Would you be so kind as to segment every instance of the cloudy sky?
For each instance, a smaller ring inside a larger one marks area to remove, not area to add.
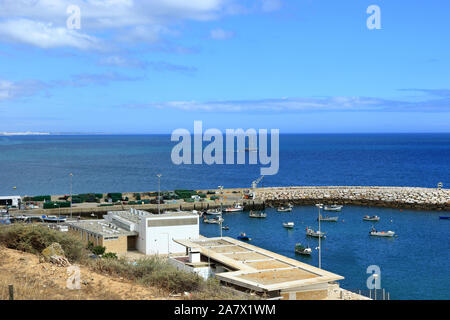
[[[450,132],[450,3],[444,0],[414,1],[355,0],[347,1],[323,0],[83,0],[0,0],[0,131],[102,132],[109,133],[169,133],[180,127],[192,130],[193,120],[203,120],[203,128],[279,128],[281,133],[356,132]],[[367,8],[374,3],[381,8],[381,29],[370,30],[367,26]],[[80,8],[80,27],[69,28],[74,7]]]

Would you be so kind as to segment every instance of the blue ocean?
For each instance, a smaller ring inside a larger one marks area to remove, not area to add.
[[[239,187],[250,187],[251,182],[260,176],[260,165],[173,165],[170,152],[176,143],[170,141],[170,135],[102,135],[56,136],[0,136],[0,195],[17,195],[68,194],[71,190],[69,173],[73,173],[73,193],[102,192],[133,192],[157,190],[158,184],[156,174],[161,173],[161,190],[217,188],[220,184],[226,188]],[[429,212],[346,206],[340,214],[340,222],[324,224],[323,229],[329,235],[323,242],[323,268],[344,276],[342,287],[354,290],[366,289],[367,267],[375,264],[381,267],[381,285],[391,294],[391,299],[450,299],[450,221],[438,219],[439,213]],[[450,134],[300,134],[280,136],[280,168],[278,174],[264,177],[260,186],[320,186],[337,185],[434,187],[441,181],[446,189],[450,184]],[[223,235],[236,236],[243,231],[251,235],[253,244],[318,266],[318,252],[314,250],[311,259],[294,255],[294,243],[301,242],[316,247],[315,239],[305,239],[305,226],[317,227],[315,207],[296,207],[292,213],[280,214],[269,208],[267,219],[249,219],[247,214],[224,215],[225,223],[231,227]],[[381,221],[375,226],[381,230],[394,230],[399,237],[392,239],[368,237],[368,233],[372,224],[362,221],[362,215],[380,215]],[[201,225],[201,232],[206,236],[217,236],[221,233],[216,225]],[[282,222],[295,221],[295,230],[284,230]]]
[[[73,173],[73,193],[98,192],[123,192],[156,190],[158,186],[157,173],[162,173],[161,188],[165,190],[215,188],[222,184],[225,188],[240,187],[250,187],[251,182],[260,176],[260,165],[174,165],[171,160],[171,151],[177,142],[170,142],[170,135],[150,135],[98,136],[32,136],[0,137],[0,194],[18,193],[22,195],[53,194],[65,194],[70,192],[69,173]],[[339,185],[436,187],[438,182],[443,182],[444,186],[450,186],[450,134],[357,134],[317,135],[280,135],[280,166],[278,174],[265,177],[262,182],[264,186],[312,185],[319,186]]]

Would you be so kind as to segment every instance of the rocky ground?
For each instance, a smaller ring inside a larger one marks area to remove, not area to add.
[[[364,205],[379,206],[431,210],[450,210],[450,189],[444,189],[441,190],[428,188],[392,187],[349,187],[342,186],[338,187],[297,187],[275,188],[263,188],[257,190],[257,199],[276,205],[288,202],[300,205],[305,204],[312,204],[320,202],[326,204],[343,204]]]
[[[18,300],[97,300],[123,299],[132,300],[150,299],[154,300],[165,299],[175,299],[157,288],[146,287],[134,284],[122,278],[118,278],[93,272],[86,267],[80,265],[80,289],[67,289],[67,280],[70,275],[67,268],[58,266],[58,265],[40,260],[38,256],[31,254],[2,247],[0,247],[0,300],[9,299],[8,285],[14,285],[14,298]]]

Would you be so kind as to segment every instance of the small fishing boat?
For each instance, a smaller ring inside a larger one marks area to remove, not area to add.
[[[250,211],[249,216],[251,218],[266,218],[267,216],[267,214],[263,212],[256,212]]]
[[[292,211],[292,207],[288,206],[290,207],[284,207],[282,206],[277,208],[277,212],[290,212]]]
[[[251,237],[250,239],[246,234],[247,233],[242,232],[237,238],[238,240],[247,241],[251,241]]]
[[[219,218],[206,219],[206,217],[203,221],[204,223],[211,224],[219,224],[223,222],[225,220],[221,217],[217,217]]]
[[[363,217],[363,221],[373,221],[378,222],[380,219],[380,217],[375,215],[373,216],[369,216],[367,215]]]
[[[43,221],[49,223],[61,223],[66,221],[66,217],[49,216],[42,216]]]
[[[284,222],[283,225],[283,227],[290,229],[294,228],[295,225],[294,222]]]
[[[333,217],[326,216],[324,217],[320,215],[317,219],[318,221],[320,218],[320,221],[325,222],[336,222],[338,221],[338,217],[337,216]]]
[[[223,212],[219,209],[211,209],[206,211],[206,215],[211,215],[216,216],[221,214]]]
[[[311,255],[312,251],[312,249],[308,247],[303,246],[301,243],[297,243],[295,246],[295,253],[297,253],[303,255]]]
[[[450,220],[450,216],[440,216],[439,219],[446,220]]]
[[[236,204],[232,207],[227,208],[223,211],[228,213],[231,212],[239,212],[244,210],[244,207],[238,204]]]
[[[229,230],[229,226],[224,226],[223,225],[222,230]]]
[[[312,237],[320,238],[324,238],[325,239],[326,237],[324,232],[315,231],[312,229],[308,227],[306,229],[306,235]]]
[[[395,234],[395,232],[391,231],[378,231],[374,228],[373,227],[369,233],[371,236],[386,237],[393,237]]]
[[[330,206],[326,206],[322,209],[325,211],[341,211],[343,207],[342,205],[332,205]]]

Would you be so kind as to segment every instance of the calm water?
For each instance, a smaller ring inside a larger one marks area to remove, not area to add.
[[[22,195],[53,194],[65,194],[70,192],[69,172],[74,174],[73,187],[74,193],[97,192],[123,192],[157,190],[157,173],[162,173],[162,189],[171,190],[181,188],[217,188],[218,184],[226,187],[246,187],[261,174],[258,165],[173,165],[170,156],[174,144],[168,136],[48,136],[0,137],[0,194],[18,193]],[[280,169],[277,175],[264,177],[263,184],[267,186],[314,185],[362,185],[435,187],[440,180],[446,186],[450,186],[450,134],[399,134],[395,135],[379,134],[375,135],[281,135],[280,140]],[[16,192],[11,188],[17,186]]]
[[[366,271],[369,265],[378,265],[381,269],[381,286],[389,292],[391,299],[450,299],[450,274],[449,270],[450,256],[450,221],[439,220],[439,214],[434,212],[403,211],[392,209],[347,206],[339,213],[329,213],[330,216],[340,216],[340,222],[321,222],[321,230],[325,232],[327,237],[322,243],[322,268],[346,277],[340,282],[342,287],[356,291],[360,289],[367,290],[366,283],[368,275]],[[318,239],[305,237],[305,227],[310,226],[318,230],[317,208],[312,206],[295,207],[291,213],[280,213],[273,209],[266,209],[267,218],[263,219],[249,218],[247,213],[224,214],[224,224],[229,226],[231,230],[223,231],[223,235],[235,238],[243,231],[252,239],[250,243],[318,267],[318,250],[314,250],[311,257],[296,255],[294,249],[296,243],[309,244],[311,248],[318,248]],[[370,237],[368,234],[373,224],[378,231],[393,230],[399,237],[391,238]],[[201,233],[209,237],[220,236],[220,226],[201,223]],[[380,216],[381,220],[375,223],[362,221],[362,217],[367,214]],[[281,223],[291,221],[295,223],[294,230],[285,229]]]
[[[82,136],[0,137],[0,195],[66,194],[70,192],[69,173],[73,172],[73,193],[100,192],[124,192],[157,190],[157,173],[162,173],[161,186],[163,190],[213,188],[222,185],[226,187],[250,187],[251,182],[259,176],[259,167],[254,165],[186,165],[178,166],[171,164],[170,153],[174,144],[168,135],[154,136]],[[329,237],[323,242],[323,267],[344,276],[343,286],[350,289],[365,289],[367,265],[378,264],[382,271],[382,286],[391,292],[391,297],[399,299],[450,298],[450,280],[449,264],[450,222],[438,219],[438,213],[368,208],[346,207],[340,216],[345,222],[322,224]],[[264,186],[316,185],[367,185],[435,187],[440,180],[447,188],[450,184],[450,134],[379,134],[375,135],[281,135],[280,140],[280,169],[277,175],[264,177]],[[241,230],[250,234],[255,245],[293,257],[293,249],[296,242],[305,242],[304,230],[307,225],[316,226],[316,211],[311,207],[296,208],[292,214],[267,211],[269,215],[266,220],[249,219],[245,213],[225,216],[231,230],[223,233],[236,237]],[[399,236],[394,239],[378,239],[367,236],[372,223],[360,221],[364,214],[376,214],[383,217],[377,228],[395,230]],[[218,226],[208,225],[200,228],[205,236],[218,236]],[[294,221],[297,227],[290,231],[283,229],[282,221]],[[317,265],[317,251],[312,258],[295,257],[303,261]],[[311,239],[307,241],[313,248],[317,240]]]

